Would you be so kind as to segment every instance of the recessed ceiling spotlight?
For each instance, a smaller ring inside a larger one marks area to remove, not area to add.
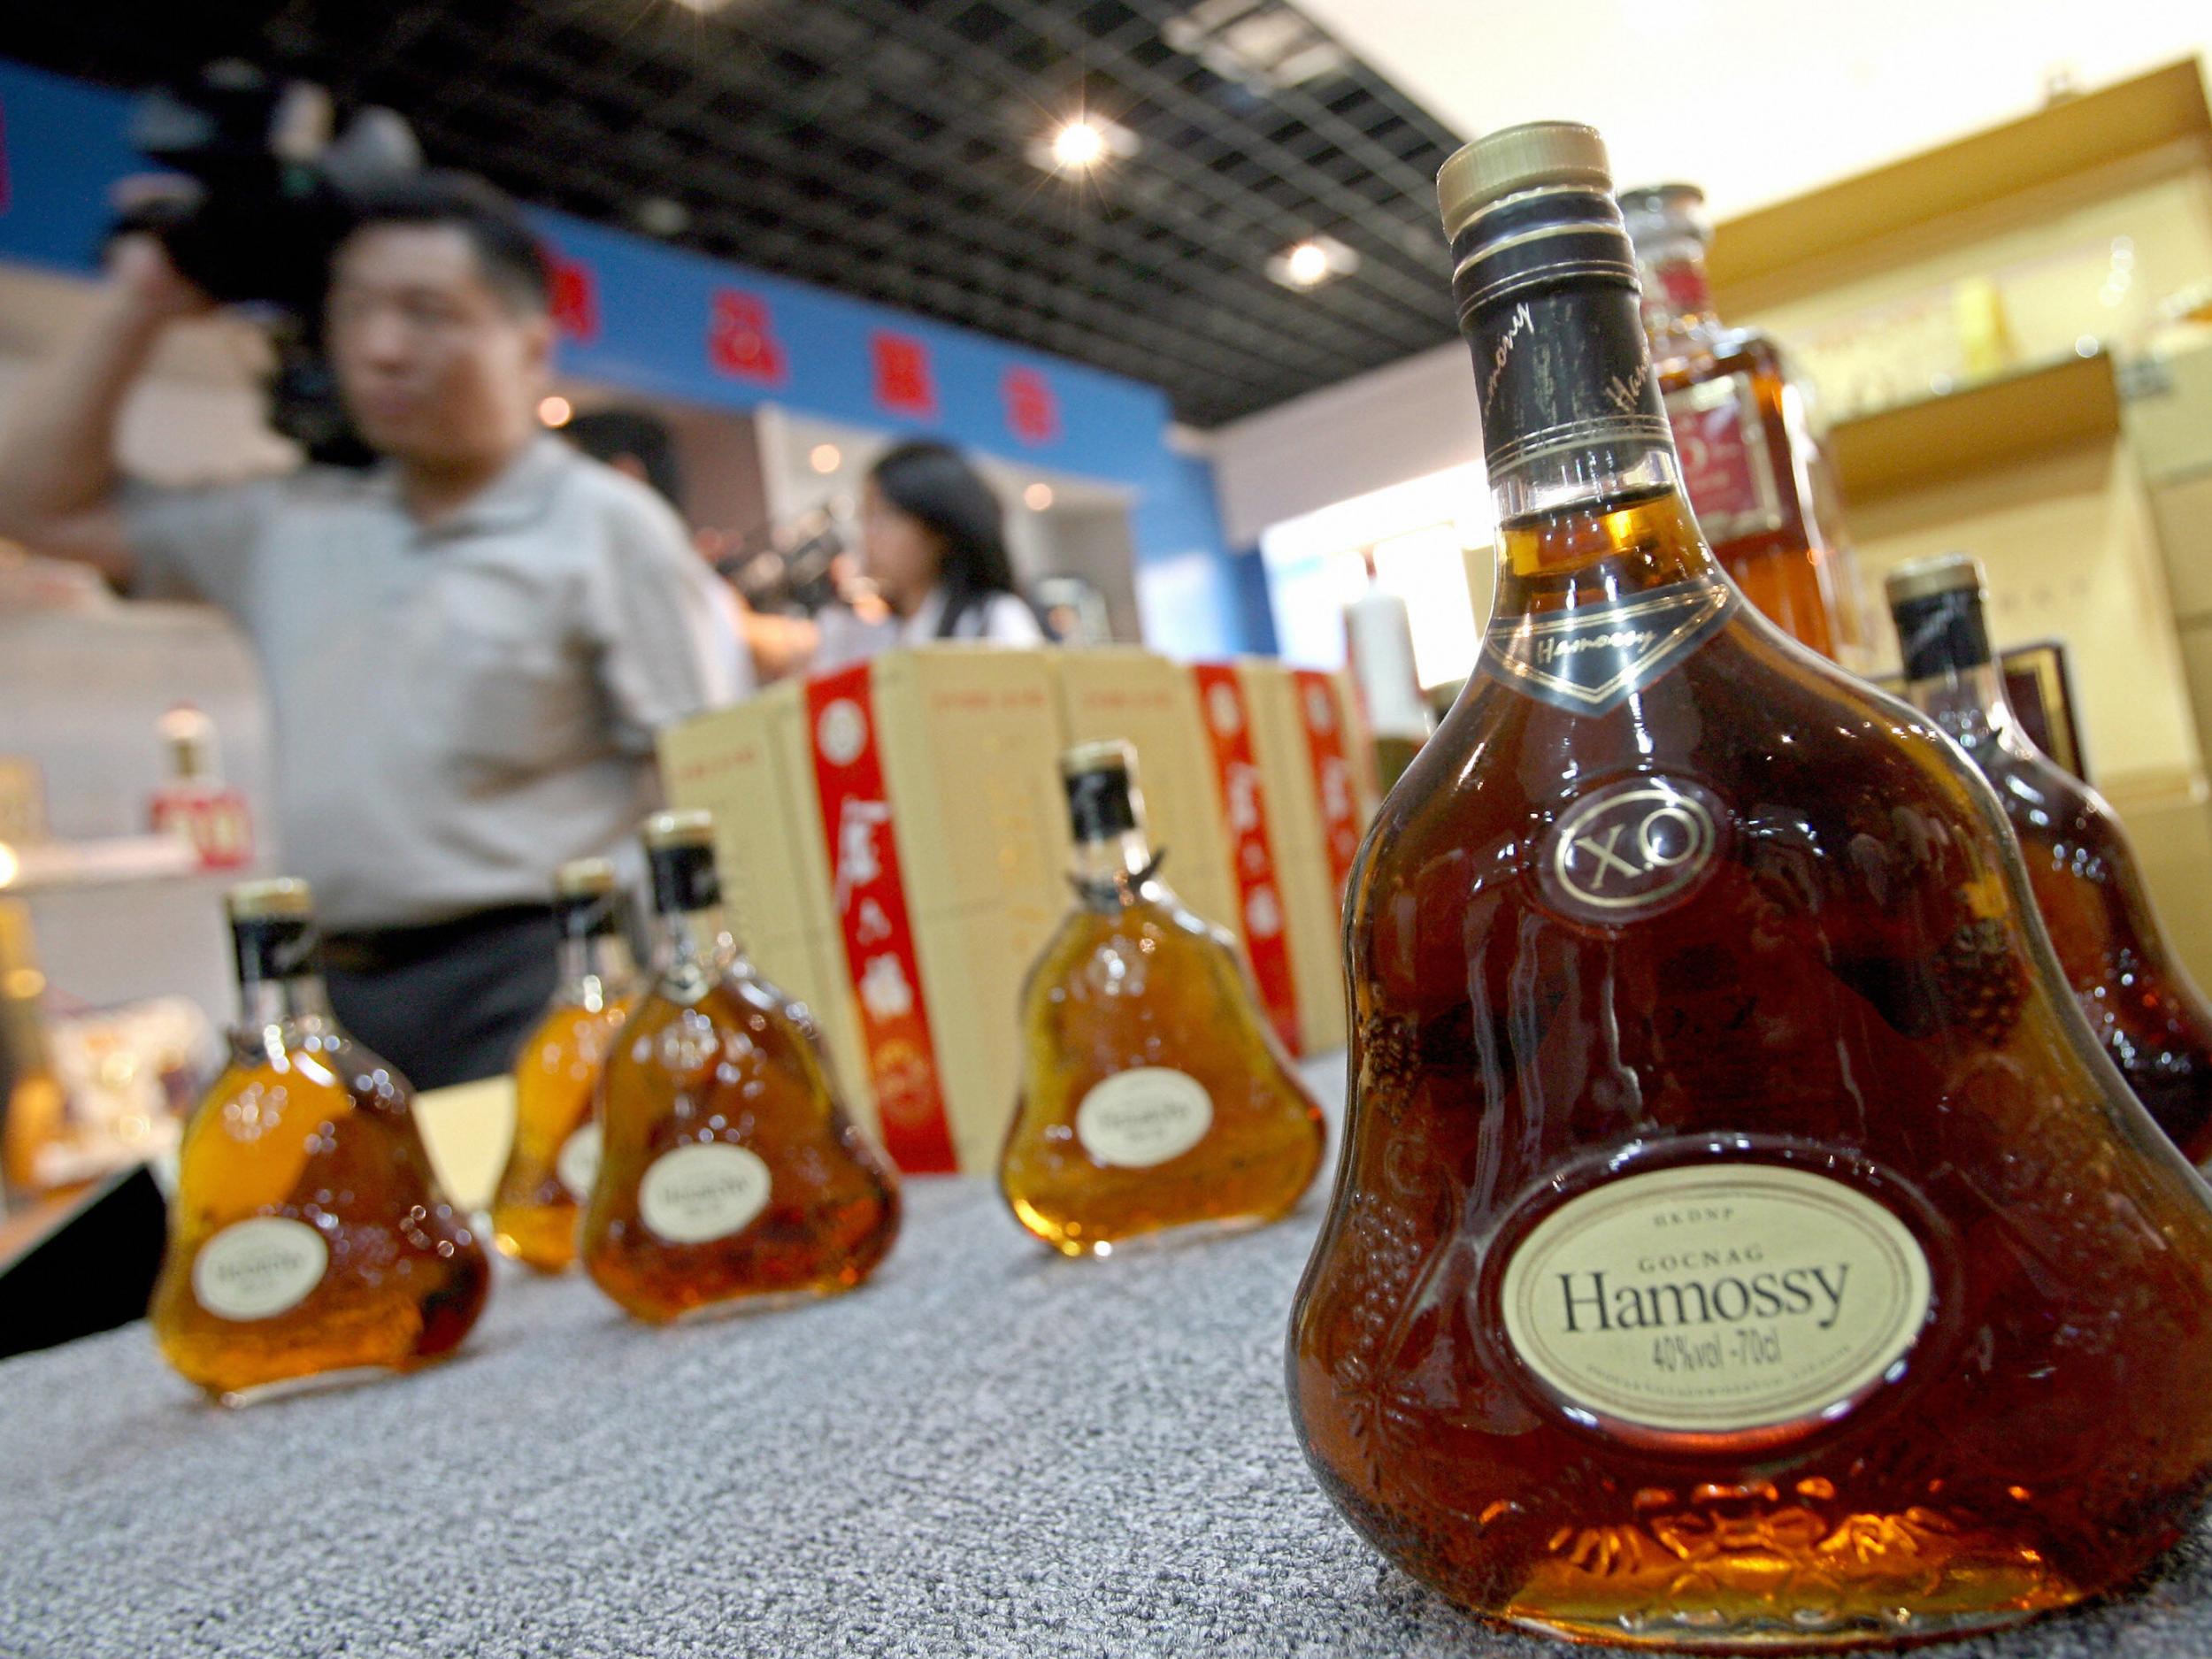
[[[1081,175],[1105,163],[1130,158],[1141,148],[1135,134],[1122,126],[1096,114],[1087,112],[1067,120],[1027,146],[1025,153],[1032,164],[1044,170],[1068,175]]]
[[[726,9],[733,0],[671,0],[671,4],[679,9],[689,12],[701,16],[707,16]]]
[[[1027,485],[1023,493],[1023,499],[1025,505],[1033,511],[1042,511],[1051,508],[1055,498],[1054,491],[1049,485],[1040,480]]]
[[[1360,261],[1356,251],[1331,236],[1318,235],[1299,242],[1271,258],[1266,265],[1267,274],[1279,284],[1296,289],[1309,289],[1356,271]]]
[[[826,475],[835,472],[841,464],[841,452],[836,445],[826,442],[815,445],[810,452],[809,460],[811,469],[818,474]]]
[[[638,227],[651,234],[665,238],[679,236],[687,229],[691,222],[691,212],[685,204],[671,197],[657,196],[642,198],[634,205],[634,215]]]
[[[574,411],[571,401],[558,395],[549,395],[541,399],[537,411],[539,418],[544,426],[556,428],[565,426],[572,419]]]

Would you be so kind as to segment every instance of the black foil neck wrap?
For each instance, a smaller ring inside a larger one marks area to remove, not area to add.
[[[1617,202],[1604,190],[1578,186],[1552,186],[1509,196],[1481,211],[1455,238],[1454,288],[1461,326],[1473,353],[1487,469],[1492,480],[1540,460],[1596,450],[1598,467],[1624,472],[1654,448],[1671,449],[1671,435],[1646,342],[1635,259]]]
[[[1099,766],[1064,776],[1064,780],[1072,834],[1078,842],[1107,841],[1141,827],[1129,775],[1121,766]]]
[[[1943,678],[1989,664],[1993,658],[1980,593],[1971,588],[1956,589],[1891,601],[1891,611],[1899,638],[1904,677],[1909,682]]]
[[[648,849],[648,864],[655,910],[663,915],[687,913],[714,908],[721,902],[721,892],[712,848],[696,844],[680,844]]]
[[[262,916],[234,918],[231,923],[235,966],[240,984],[276,983],[319,973],[319,938],[311,919],[295,916]]]
[[[562,938],[574,941],[620,934],[624,930],[626,895],[618,889],[602,893],[558,895],[551,906]]]

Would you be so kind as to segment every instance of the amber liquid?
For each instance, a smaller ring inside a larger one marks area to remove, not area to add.
[[[2201,1165],[2212,1154],[2212,1008],[2168,947],[2121,824],[2101,798],[2038,750],[2008,718],[1997,726],[1954,688],[1928,685],[1913,687],[1913,697],[1957,739],[1993,786],[2021,845],[2030,882],[2061,964],[2089,1024],[2139,1099],[2190,1161]]]
[[[1380,813],[1354,878],[1347,933],[1355,1028],[1348,1139],[1330,1214],[1294,1311],[1289,1375],[1295,1414],[1322,1483],[1377,1547],[1464,1607],[1576,1639],[1717,1650],[1890,1644],[1998,1624],[2124,1584],[2191,1523],[2212,1471],[2212,1214],[2204,1188],[2107,1067],[2059,981],[1988,790],[1911,710],[1798,651],[1745,611],[1609,713],[1577,717],[1478,677]],[[1629,1173],[1710,1160],[1790,1164],[1884,1194],[1927,1255],[1936,1287],[1930,1319],[1898,1367],[1836,1417],[1736,1433],[1642,1433],[1574,1417],[1517,1357],[1499,1323],[1499,1280],[1517,1240],[1571,1194]],[[1544,826],[1607,780],[1655,770],[1703,785],[1730,823],[1703,885],[1647,918],[1595,927],[1547,907],[1533,867]],[[1704,561],[1688,514],[1671,491],[1505,526],[1499,614],[1550,611],[1695,574]]]
[[[227,1403],[241,1403],[283,1386],[370,1370],[410,1371],[451,1353],[473,1326],[488,1299],[491,1269],[480,1240],[442,1194],[411,1115],[411,1092],[382,1062],[323,1020],[286,1023],[275,1042],[239,1045],[230,1064],[197,1106],[183,1136],[166,1252],[149,1316],[165,1359],[183,1376]],[[315,1228],[329,1251],[324,1276],[298,1304],[266,1318],[231,1320],[207,1310],[195,1293],[192,1271],[199,1253],[223,1228],[255,1217],[279,1217]]]
[[[655,1322],[848,1290],[862,1283],[891,1249],[900,1224],[900,1194],[889,1168],[851,1122],[833,1090],[811,1018],[739,959],[703,977],[695,998],[677,1001],[664,980],[642,997],[608,1057],[600,1096],[603,1148],[599,1177],[585,1215],[580,1246],[586,1268],[597,1286],[633,1316]],[[744,1148],[765,1163],[771,1181],[766,1206],[740,1231],[701,1242],[677,1242],[656,1234],[640,1213],[640,1186],[655,1161],[680,1147],[716,1142]]]
[[[582,1194],[571,1191],[561,1172],[560,1157],[572,1138],[590,1125],[594,1095],[607,1051],[630,1011],[632,999],[619,998],[591,1005],[571,1002],[556,1006],[522,1046],[515,1069],[516,1137],[492,1202],[495,1240],[503,1253],[543,1273],[565,1271],[574,1263]]]
[[[1189,911],[1158,881],[1148,881],[1126,897],[1087,901],[1069,914],[1032,970],[1022,995],[1023,1063],[1021,1094],[999,1166],[1002,1192],[1018,1222],[1034,1235],[1066,1255],[1102,1254],[1139,1235],[1256,1226],[1282,1218],[1309,1187],[1317,1169],[1326,1133],[1319,1109],[1300,1085],[1258,1005],[1231,939]],[[1167,1068],[1196,1080],[1212,1104],[1204,1137],[1179,1154],[1144,1168],[1108,1164],[1087,1150],[1076,1128],[1079,1108],[1100,1083],[1138,1068]]]
[[[1754,405],[1740,413],[1763,437],[1767,466],[1776,495],[1776,526],[1712,541],[1711,551],[1753,605],[1786,633],[1832,661],[1847,634],[1842,603],[1809,503],[1810,480],[1800,479],[1795,458],[1809,446],[1786,407],[1786,375],[1778,350],[1763,334],[1732,329],[1711,338],[1667,334],[1654,340],[1655,365],[1663,394],[1670,396],[1690,388],[1741,374],[1748,378]],[[1746,457],[1756,468],[1756,454]]]

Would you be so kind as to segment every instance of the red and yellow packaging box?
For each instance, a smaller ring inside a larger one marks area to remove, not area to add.
[[[1065,879],[1069,852],[1056,764],[1063,737],[1042,653],[942,645],[895,652],[701,716],[664,735],[661,753],[671,803],[715,810],[731,910],[763,972],[810,1004],[823,1026],[849,1102],[908,1173],[993,1170],[1018,1087],[1019,986],[1071,902]]]
[[[1350,688],[1342,676],[1287,666],[1273,659],[1242,659],[1237,665],[1266,796],[1271,851],[1282,902],[1288,959],[1302,1050],[1308,1054],[1342,1046],[1347,1038],[1341,943],[1341,910],[1352,865],[1372,808],[1360,789],[1360,740]]]
[[[1119,739],[1134,746],[1152,844],[1164,856],[1162,877],[1193,910],[1243,938],[1244,925],[1214,758],[1201,714],[1198,685],[1187,665],[1134,646],[1057,649],[1048,654],[1056,686],[1058,710],[1066,745]]]

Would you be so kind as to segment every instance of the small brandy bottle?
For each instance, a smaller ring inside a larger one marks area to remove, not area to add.
[[[1076,904],[1033,967],[1021,995],[1022,1090],[999,1166],[1002,1192],[1021,1225],[1065,1255],[1108,1254],[1128,1239],[1171,1229],[1232,1229],[1272,1223],[1289,1212],[1312,1180],[1325,1145],[1321,1111],[1301,1086],[1261,1010],[1232,937],[1189,911],[1156,876],[1129,745],[1111,741],[1072,748],[1061,762],[1074,837]]]
[[[370,1371],[411,1370],[451,1353],[472,1327],[488,1296],[491,1268],[480,1240],[442,1194],[412,1118],[410,1087],[381,1060],[352,1041],[332,1020],[316,964],[310,893],[304,882],[277,879],[234,887],[227,899],[243,1009],[227,1066],[197,1106],[184,1133],[165,1260],[149,1312],[153,1331],[170,1364],[227,1405],[311,1382],[334,1382]]]
[[[1621,192],[1619,198],[1640,271],[1642,315],[1681,465],[1684,488],[1711,551],[1757,609],[1794,639],[1832,659],[1843,659],[1863,634],[1847,551],[1838,539],[1840,526],[1819,517],[1824,459],[1811,434],[1803,396],[1774,341],[1759,331],[1723,326],[1716,313],[1704,265],[1711,229],[1702,215],[1703,194],[1692,185],[1670,184]]]
[[[887,1165],[850,1120],[833,1086],[820,1036],[809,1012],[758,976],[724,926],[709,814],[692,811],[656,814],[643,832],[658,927],[657,974],[609,1052],[601,1087],[602,1158],[581,1229],[580,1254],[593,1281],[632,1315],[654,1323],[846,1291],[863,1282],[889,1251],[900,1226],[900,1193]]]
[[[1701,1651],[1776,1651],[1913,1642],[2004,1624],[2123,1586],[2193,1524],[2212,1480],[2212,1205],[2205,1187],[2109,1064],[2049,949],[2015,841],[1987,781],[1924,718],[1786,639],[1723,577],[1685,500],[1637,310],[1637,275],[1595,132],[1551,123],[1494,134],[1455,155],[1439,180],[1501,534],[1496,600],[1473,678],[1370,828],[1347,900],[1352,1101],[1333,1200],[1294,1306],[1289,1358],[1293,1412],[1322,1486],[1378,1549],[1462,1605],[1493,1619],[1576,1640]]]
[[[1909,697],[1962,748],[1993,785],[2019,842],[2042,919],[2079,1005],[2108,1055],[2154,1118],[2193,1164],[2212,1156],[2212,1008],[2169,948],[2119,818],[2098,794],[2058,766],[2036,746],[2016,718],[1990,647],[1984,615],[1985,582],[1979,561],[1960,553],[1899,566],[1886,580],[1888,602],[1900,640]]]
[[[599,1163],[600,1130],[592,1108],[605,1056],[635,1001],[634,969],[626,931],[626,908],[612,864],[596,857],[568,864],[557,872],[554,911],[561,934],[561,985],[545,1018],[521,1046],[514,1070],[516,1122],[514,1143],[493,1198],[494,1238],[503,1252],[541,1271],[557,1274],[573,1264],[580,1207],[589,1195]]]

